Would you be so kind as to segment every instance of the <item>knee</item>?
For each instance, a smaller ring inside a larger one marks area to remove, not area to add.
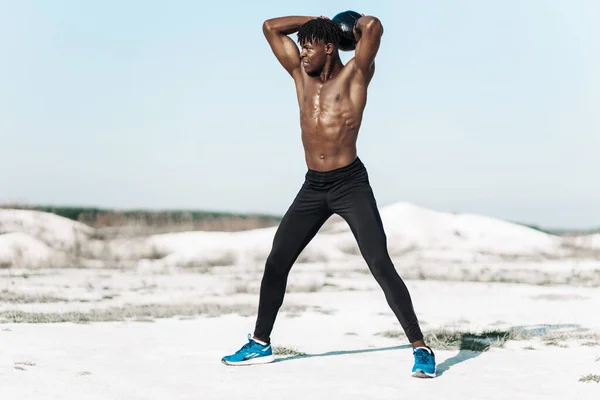
[[[265,276],[274,277],[286,276],[288,270],[289,270],[285,255],[281,252],[274,249],[272,250],[267,258],[265,266]]]
[[[384,251],[383,251],[369,257],[365,257],[368,265],[371,271],[375,278],[384,278],[394,271],[394,267],[388,254]]]

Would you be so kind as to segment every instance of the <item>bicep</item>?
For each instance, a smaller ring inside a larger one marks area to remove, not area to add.
[[[295,77],[295,71],[300,69],[300,57],[299,49],[291,38],[286,35],[274,31],[263,25],[263,31],[268,42],[274,54],[282,66],[287,70],[289,74]]]

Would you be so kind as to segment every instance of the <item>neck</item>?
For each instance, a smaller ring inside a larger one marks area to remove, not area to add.
[[[336,76],[343,67],[339,54],[336,54],[329,57],[326,62],[324,67],[319,76],[320,79],[323,83]]]

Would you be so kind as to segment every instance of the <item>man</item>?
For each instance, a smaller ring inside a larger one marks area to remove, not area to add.
[[[293,16],[270,19],[264,22],[263,31],[275,56],[294,80],[300,112],[300,123],[307,167],[306,180],[278,227],[262,278],[257,319],[254,334],[239,351],[222,359],[226,365],[244,365],[265,363],[273,361],[270,336],[279,309],[283,302],[289,271],[300,253],[332,214],[338,214],[347,221],[356,239],[362,254],[375,278],[383,290],[388,303],[398,319],[413,347],[414,358],[413,377],[435,377],[435,357],[433,351],[425,344],[408,290],[393,265],[388,253],[385,233],[365,167],[357,156],[356,142],[367,98],[367,88],[374,74],[374,60],[379,48],[383,30],[381,22],[375,17],[362,15],[357,21],[353,30],[356,41],[355,56],[344,66],[337,49],[342,32],[336,23],[326,18]],[[297,31],[301,52],[288,35]]]

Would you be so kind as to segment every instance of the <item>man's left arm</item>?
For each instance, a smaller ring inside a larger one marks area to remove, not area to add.
[[[366,16],[364,14],[357,21],[354,27],[353,32],[357,43],[355,51],[355,66],[360,73],[369,81],[374,73],[374,61],[380,46],[381,38],[383,34],[383,27],[380,20],[373,16]]]

